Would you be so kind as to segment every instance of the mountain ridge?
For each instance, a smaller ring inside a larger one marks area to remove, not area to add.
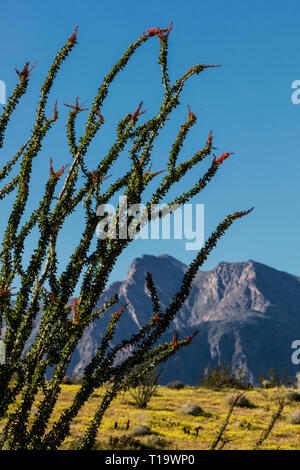
[[[270,267],[252,260],[234,263],[221,262],[210,271],[197,271],[189,296],[161,340],[169,342],[176,329],[182,337],[200,330],[193,343],[176,354],[176,361],[170,359],[163,378],[163,383],[173,380],[181,380],[189,384],[196,383],[201,372],[206,366],[223,362],[231,362],[234,368],[242,367],[253,382],[258,372],[265,372],[271,365],[278,369],[285,369],[293,376],[299,371],[291,361],[291,344],[300,334],[300,277]],[[81,374],[86,364],[91,360],[99,345],[111,313],[128,301],[129,305],[118,324],[113,344],[134,334],[153,314],[151,299],[146,287],[146,273],[150,271],[156,286],[162,310],[166,309],[170,300],[179,288],[187,266],[169,255],[144,255],[133,260],[124,281],[116,281],[108,287],[98,301],[96,309],[114,295],[119,293],[119,301],[117,305],[87,328],[71,361],[68,374]]]

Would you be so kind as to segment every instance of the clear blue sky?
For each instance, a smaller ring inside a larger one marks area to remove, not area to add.
[[[216,179],[192,202],[205,204],[205,238],[226,214],[256,206],[255,212],[235,224],[219,243],[202,269],[212,269],[219,261],[244,261],[252,259],[300,276],[300,249],[299,185],[300,165],[300,107],[291,103],[292,81],[300,79],[299,28],[300,3],[296,0],[277,1],[239,0],[216,1],[182,0],[121,1],[71,0],[44,2],[39,0],[15,1],[1,4],[0,53],[0,79],[6,82],[8,93],[12,91],[17,80],[14,67],[20,68],[26,60],[39,61],[32,75],[29,94],[23,99],[10,125],[2,160],[13,154],[26,139],[32,126],[41,83],[56,52],[79,23],[78,44],[61,69],[49,101],[49,114],[54,101],[58,97],[60,119],[45,141],[42,152],[34,164],[34,176],[32,184],[32,204],[47,179],[50,155],[56,168],[70,161],[64,133],[67,110],[61,103],[72,103],[77,95],[89,106],[103,77],[128,46],[148,28],[157,26],[166,27],[173,21],[173,29],[169,38],[169,71],[173,80],[195,63],[223,64],[221,68],[210,69],[190,80],[182,95],[181,104],[154,149],[152,162],[154,170],[162,169],[177,130],[186,117],[188,103],[199,118],[183,149],[182,158],[187,158],[204,144],[211,128],[219,154],[227,150],[236,153],[222,165]],[[102,109],[106,125],[90,148],[88,164],[91,169],[110,146],[118,119],[134,109],[141,99],[148,111],[142,118],[150,117],[158,108],[162,95],[157,38],[152,38],[131,60],[127,69],[116,81]],[[120,259],[111,280],[123,279],[133,258],[139,255],[168,253],[188,264],[197,253],[184,250],[185,241],[134,241]],[[75,225],[80,225],[79,214],[67,226],[61,242],[61,259],[65,260],[77,238]],[[179,185],[177,189],[185,189],[207,166],[199,165],[189,180]],[[8,206],[1,204],[2,228],[8,215]],[[83,113],[78,128],[79,136],[84,117]],[[34,236],[26,247],[33,246]]]

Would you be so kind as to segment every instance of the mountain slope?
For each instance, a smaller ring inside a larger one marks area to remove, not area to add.
[[[163,383],[177,379],[189,384],[196,383],[202,370],[209,364],[216,364],[222,362],[231,362],[234,367],[242,366],[251,380],[255,380],[257,372],[265,371],[272,366],[280,370],[285,369],[292,375],[296,374],[300,369],[291,362],[291,345],[294,340],[300,338],[300,281],[297,277],[253,261],[237,263],[220,263],[211,271],[198,271],[190,295],[162,340],[170,340],[174,331],[178,330],[181,336],[185,336],[198,329],[199,333],[192,344],[180,351],[169,361],[163,377]],[[134,260],[124,281],[114,283],[108,287],[99,300],[97,308],[118,292],[121,301],[111,311],[88,327],[72,359],[68,374],[81,373],[86,365],[96,352],[106,327],[110,314],[126,302],[130,302],[119,323],[113,344],[136,332],[153,314],[151,300],[147,291],[145,280],[147,271],[151,272],[157,288],[162,310],[166,308],[170,300],[179,287],[187,266],[167,255],[155,256],[145,255]]]

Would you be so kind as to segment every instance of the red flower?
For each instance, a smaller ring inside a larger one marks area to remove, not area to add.
[[[53,117],[52,119],[55,121],[57,119],[58,115],[57,102],[57,98],[54,104]]]
[[[211,147],[213,139],[212,131],[210,131],[209,134],[206,144],[207,147]]]
[[[95,172],[96,171],[92,170],[92,176],[93,184],[95,185],[97,180],[96,177]]]
[[[235,212],[234,214],[230,215],[229,214],[229,218],[240,218],[246,215],[247,215],[253,211],[255,207],[254,206],[252,207],[248,210],[239,212]]]
[[[161,312],[159,311],[158,310],[152,318],[153,321],[158,322],[161,318]]]
[[[80,319],[78,311],[78,300],[79,299],[75,298],[73,299],[72,299],[74,303],[74,307],[73,305],[74,310],[74,314],[73,318],[75,323],[78,324],[80,321]]]
[[[104,119],[103,116],[98,108],[95,110],[95,112],[99,119],[99,122],[104,123]]]
[[[81,104],[80,106],[78,102],[79,97],[77,96],[75,100],[75,105],[73,105],[62,103],[67,107],[72,108],[73,110],[80,111],[84,111],[89,109],[87,108],[83,108]]]
[[[141,111],[142,104],[143,106],[143,102],[142,100],[136,109],[131,115],[131,118],[134,123],[137,122],[139,116],[145,113],[146,111],[147,110]]]
[[[29,62],[30,61],[26,62],[22,70],[23,71],[19,71],[16,67],[15,70],[16,72],[19,77],[20,80],[22,80],[28,77],[33,69],[37,63],[37,61],[33,64],[31,68],[29,70]]]
[[[179,348],[178,347],[178,339],[179,335],[177,331],[175,331],[173,336],[172,343],[172,347],[175,349]]]
[[[189,104],[188,107],[188,118],[191,119],[195,119],[196,117],[196,115],[192,112],[191,111]]]
[[[77,34],[79,26],[80,25],[77,25],[74,30],[73,34],[68,38],[68,43],[75,44],[77,40]]]
[[[121,308],[114,313],[112,317],[115,319],[119,319],[122,314],[125,310],[129,304],[128,300]]]
[[[150,174],[153,178],[154,177],[161,173],[167,171],[165,170],[160,170],[155,172],[149,173],[151,172],[150,171],[152,167],[152,163],[151,163],[147,171],[145,172]]]
[[[224,160],[228,158],[230,155],[234,154],[233,152],[229,153],[230,152],[226,152],[222,154],[218,159],[214,158],[213,162],[217,164],[222,164]]]
[[[199,331],[198,330],[196,331],[192,334],[184,338],[184,342],[187,344],[190,344],[193,338],[197,335]]]
[[[171,20],[169,28],[165,28],[163,29],[158,27],[156,28],[147,29],[148,38],[149,37],[156,35],[160,39],[166,39],[172,29],[172,25],[173,23]],[[145,35],[144,32],[143,34]]]
[[[157,34],[159,30],[159,28],[150,28],[152,29],[147,29],[147,33],[149,37],[153,36]]]
[[[69,165],[69,164],[63,166],[56,172],[54,172],[53,165],[53,161],[51,157],[50,160],[50,167],[49,172],[50,170],[50,176],[54,176],[55,178],[59,178],[64,172]]]

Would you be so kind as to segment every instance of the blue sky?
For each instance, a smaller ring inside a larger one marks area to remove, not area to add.
[[[32,75],[29,92],[23,100],[9,126],[6,143],[2,155],[2,161],[11,156],[28,137],[33,121],[41,83],[56,52],[79,23],[78,44],[62,67],[49,100],[49,114],[57,97],[59,105],[59,120],[45,141],[42,152],[34,163],[31,200],[33,206],[47,178],[51,155],[57,168],[70,161],[65,135],[65,124],[68,110],[61,103],[72,103],[77,95],[89,106],[104,76],[129,45],[150,27],[167,27],[173,20],[173,29],[169,37],[169,72],[173,81],[195,63],[223,64],[220,68],[210,69],[191,79],[184,89],[179,107],[155,146],[152,161],[154,170],[162,169],[177,130],[187,117],[187,104],[197,113],[198,121],[184,146],[181,158],[185,159],[204,145],[209,131],[213,130],[218,154],[228,151],[236,153],[223,164],[217,176],[201,194],[191,202],[205,204],[205,238],[227,213],[255,206],[255,212],[233,225],[202,268],[209,270],[221,261],[244,261],[252,259],[300,276],[300,249],[299,185],[300,165],[300,105],[291,104],[292,82],[300,78],[299,25],[300,4],[297,0],[278,1],[236,0],[218,1],[172,0],[143,2],[139,1],[58,1],[16,0],[1,5],[0,52],[0,80],[5,81],[8,95],[18,81],[13,67],[20,68],[26,60],[38,63]],[[157,37],[152,39],[133,56],[127,68],[116,80],[102,109],[106,124],[91,146],[87,161],[90,168],[103,156],[112,143],[116,124],[121,117],[131,112],[142,99],[147,112],[141,119],[148,118],[158,109],[163,92],[157,60],[159,50]],[[135,240],[121,257],[110,280],[123,280],[133,258],[145,254],[169,254],[188,264],[197,253],[184,250],[186,240]],[[61,260],[65,261],[80,233],[80,214],[76,215],[66,226],[60,247]],[[198,166],[191,176],[176,187],[178,191],[188,187],[206,168],[205,164]],[[2,231],[9,213],[10,198],[1,208]],[[121,165],[113,169],[113,178],[129,158],[125,153]],[[86,116],[82,113],[78,128],[79,136]],[[27,243],[28,251],[34,244],[34,235]]]

